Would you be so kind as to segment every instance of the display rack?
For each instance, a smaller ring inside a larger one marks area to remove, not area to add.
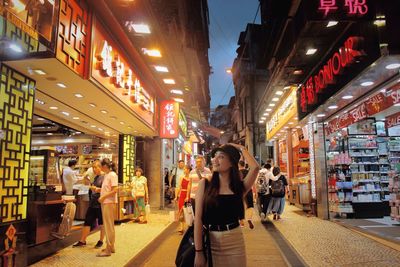
[[[390,198],[389,203],[391,212],[390,214],[392,219],[400,221],[400,137],[390,137],[388,141],[388,145],[389,159],[391,169],[388,176],[389,181],[388,188],[390,194]]]

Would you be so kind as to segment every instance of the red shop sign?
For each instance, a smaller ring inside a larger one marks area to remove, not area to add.
[[[386,117],[386,122],[385,120],[386,128],[390,128],[397,125],[400,125],[400,112],[396,113],[390,116]]]
[[[389,106],[385,96],[383,93],[378,93],[378,94],[373,96],[366,101],[365,102],[367,114],[371,116],[375,114],[380,112],[385,109]]]
[[[363,16],[368,13],[369,7],[367,1],[368,0],[348,0],[340,1],[343,6],[343,7],[339,8],[339,1],[335,0],[319,0],[319,8],[318,6],[319,11],[323,12],[325,17],[329,14],[338,12],[341,8],[344,8],[346,12],[349,16]]]
[[[179,117],[179,103],[169,100],[170,101],[165,101],[161,102],[160,107],[160,138],[178,138],[179,131],[178,127]]]
[[[391,91],[388,96],[387,98],[387,102],[388,106],[392,106],[392,105],[400,103],[400,84],[397,84],[391,88],[390,91]]]

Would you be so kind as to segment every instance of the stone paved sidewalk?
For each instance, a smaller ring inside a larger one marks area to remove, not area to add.
[[[299,213],[299,209],[293,206],[287,205],[281,221],[273,221],[274,225],[296,250],[307,264],[312,267],[323,266],[325,267],[330,266],[358,266],[362,267],[371,266],[400,266],[400,252],[362,235],[328,220],[323,220],[313,217],[308,217]]]
[[[87,238],[87,243],[86,247],[80,248],[73,248],[71,246],[59,251],[55,254],[42,260],[30,266],[41,267],[47,266],[56,267],[62,267],[66,266],[71,267],[87,267],[94,266],[98,267],[105,266],[123,266],[137,254],[141,250],[168,227],[170,223],[168,211],[158,211],[149,215],[148,224],[144,225],[135,223],[125,223],[115,226],[116,234],[116,253],[109,257],[100,258],[95,255],[101,250],[93,248],[99,237],[99,233],[94,233]]]

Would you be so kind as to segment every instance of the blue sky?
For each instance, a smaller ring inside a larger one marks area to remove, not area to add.
[[[247,23],[252,23],[258,7],[259,0],[208,0],[210,19],[210,41],[209,58],[213,73],[210,77],[211,109],[219,105],[228,103],[230,98],[234,93],[233,85],[231,76],[224,71],[231,67],[236,56],[237,42],[240,32],[245,30]],[[255,23],[260,23],[259,13]]]

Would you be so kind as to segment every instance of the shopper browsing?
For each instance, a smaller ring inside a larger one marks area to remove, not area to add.
[[[114,217],[114,208],[117,201],[118,181],[118,177],[116,173],[116,168],[114,163],[109,160],[106,158],[101,161],[102,170],[105,174],[100,193],[100,196],[97,202],[101,203],[101,207],[103,219],[103,223],[107,242],[106,241],[107,247],[101,251],[102,252],[96,255],[100,257],[111,256],[111,253],[115,253],[115,240]]]
[[[104,177],[101,173],[101,165],[99,161],[94,161],[92,165],[93,172],[95,176],[94,181],[90,188],[89,195],[89,206],[86,213],[84,225],[82,232],[81,237],[79,241],[72,246],[75,247],[79,247],[86,246],[86,239],[90,232],[91,228],[95,223],[97,218],[98,225],[100,226],[100,240],[96,243],[95,248],[99,248],[103,246],[104,233],[101,206],[98,200],[100,196],[100,193]]]
[[[143,175],[143,171],[141,168],[137,168],[135,172],[135,176],[132,179],[132,193],[134,197],[137,204],[136,218],[136,222],[140,224],[145,224],[147,223],[147,219],[145,209],[146,206],[149,202],[149,198],[147,182],[147,178]],[[141,220],[139,219],[142,218]]]
[[[251,188],[255,181],[259,170],[259,166],[254,158],[243,146],[234,144],[227,144],[212,151],[213,174],[211,180],[204,179],[200,180],[198,190],[196,196],[196,212],[194,226],[195,254],[195,267],[205,266],[206,261],[202,239],[202,233],[203,225],[208,226],[210,233],[210,237],[212,260],[213,266],[227,266],[232,267],[239,266],[241,267],[246,266],[246,254],[244,240],[241,228],[239,227],[240,209],[243,205],[242,199]],[[249,172],[245,178],[241,181],[238,165],[241,156],[239,151],[242,151],[244,159],[249,165]]]

